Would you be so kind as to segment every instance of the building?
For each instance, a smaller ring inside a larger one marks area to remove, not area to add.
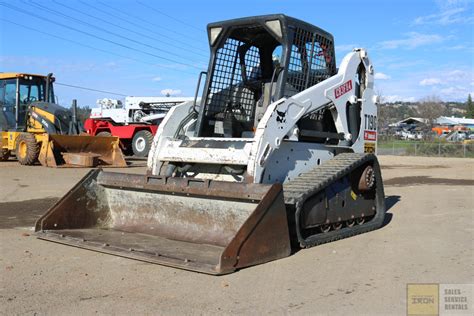
[[[398,122],[390,124],[389,127],[399,127],[411,125],[417,126],[420,125],[425,125],[430,121],[427,119],[416,117],[409,117]]]
[[[463,127],[467,129],[474,130],[474,119],[462,118],[454,117],[450,117],[440,116],[436,121],[437,125],[451,127]]]

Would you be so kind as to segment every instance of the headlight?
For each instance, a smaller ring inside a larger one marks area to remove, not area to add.
[[[218,37],[222,30],[222,27],[215,27],[210,29],[210,39],[211,47],[215,43]]]
[[[277,37],[282,38],[282,30],[280,20],[269,20],[271,21],[266,21],[265,23],[267,26]]]

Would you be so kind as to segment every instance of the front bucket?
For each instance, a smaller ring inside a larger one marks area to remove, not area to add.
[[[45,134],[42,140],[42,144],[39,156],[39,160],[42,165],[50,167],[94,167],[98,166],[105,167],[126,167],[127,165],[119,145],[119,137],[105,137],[81,135],[51,135]]]
[[[105,172],[93,169],[80,182],[43,216],[37,221],[35,229],[39,238],[93,250],[169,266],[213,274],[226,274],[243,267],[254,265],[289,256],[291,251],[286,212],[281,185],[248,184],[185,178],[149,177],[138,175]]]

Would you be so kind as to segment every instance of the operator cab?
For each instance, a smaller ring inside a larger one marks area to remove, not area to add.
[[[211,54],[207,80],[200,106],[196,137],[252,138],[255,131],[269,104],[283,97],[290,97],[334,75],[336,71],[334,47],[332,35],[308,23],[279,14],[238,19],[208,24],[208,32]],[[326,117],[323,112],[320,117]]]
[[[54,78],[46,76],[28,74],[6,73],[0,73],[0,130],[12,130],[10,129],[22,130],[26,128],[26,114],[28,111],[28,106],[33,102],[47,102],[46,93],[48,93],[50,102],[54,102],[54,97],[53,86]],[[49,87],[46,87],[47,78],[50,78]]]

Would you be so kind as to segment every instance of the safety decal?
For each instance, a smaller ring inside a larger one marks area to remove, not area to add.
[[[376,141],[377,137],[376,131],[371,131],[365,130],[364,133],[364,140],[371,141]]]
[[[364,153],[375,153],[375,143],[365,143],[364,146]]]

